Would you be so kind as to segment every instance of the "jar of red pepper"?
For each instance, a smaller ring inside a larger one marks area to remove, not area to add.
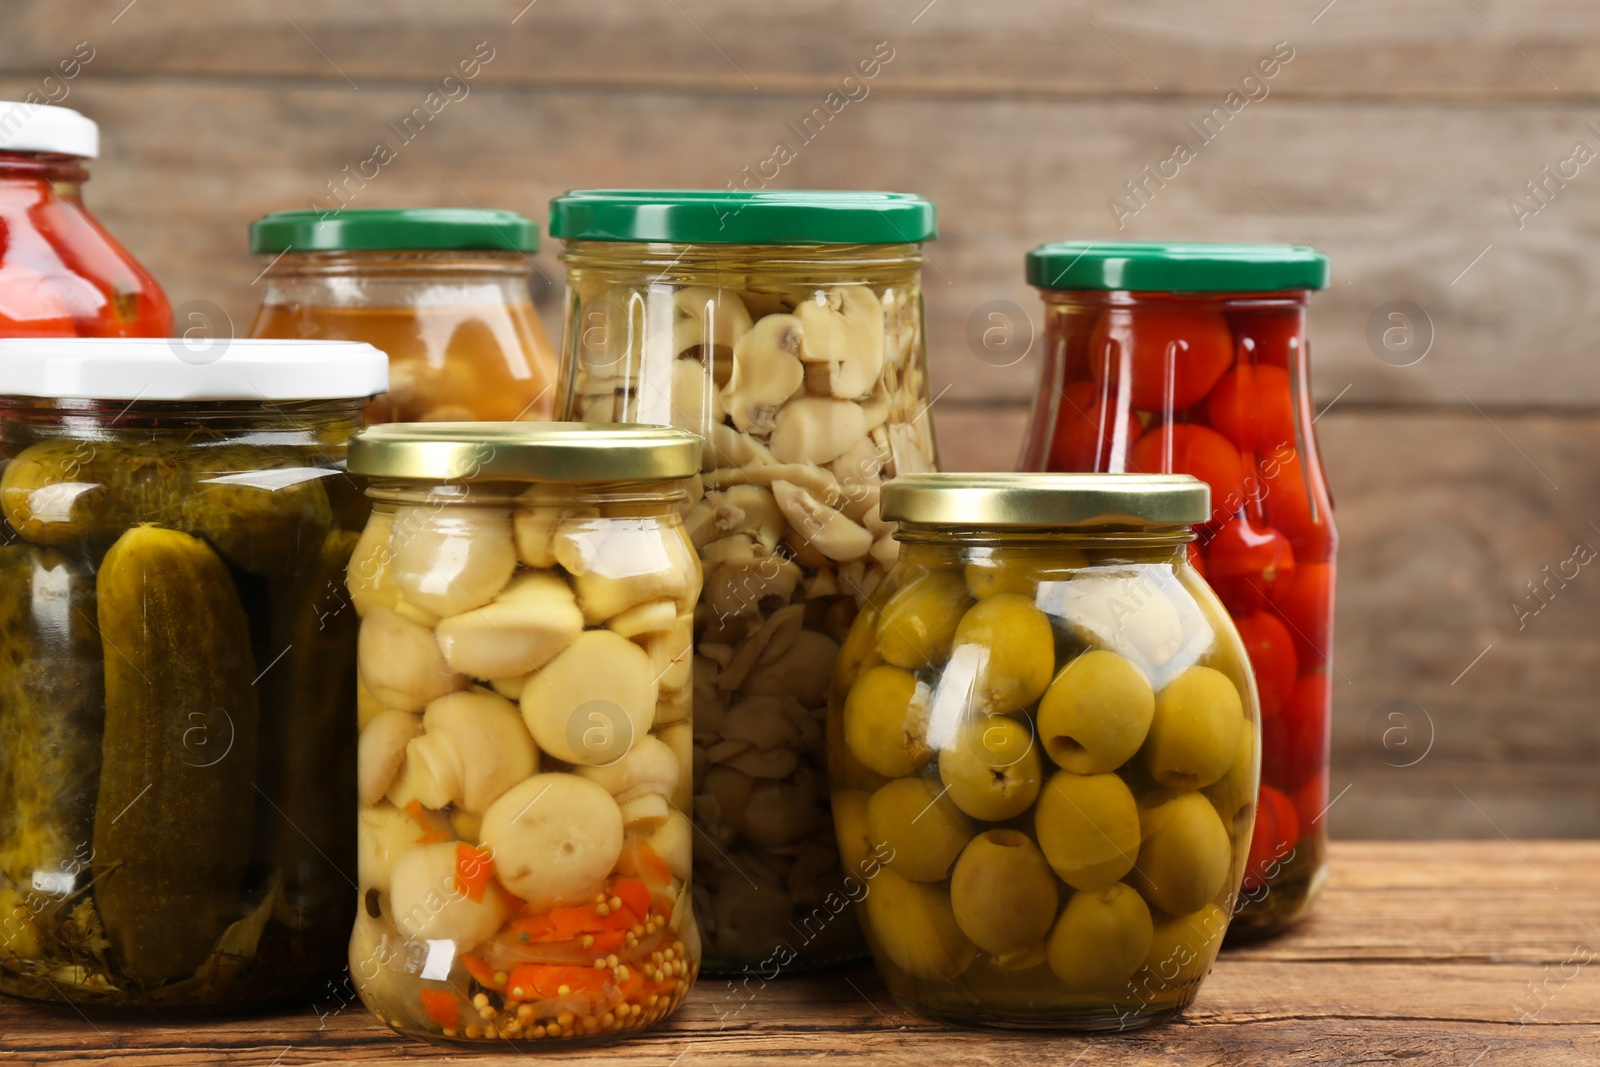
[[[1334,579],[1337,535],[1313,428],[1305,318],[1308,293],[1328,286],[1328,259],[1312,248],[1274,245],[1067,242],[1039,246],[1027,256],[1027,278],[1045,298],[1046,362],[1021,466],[1023,470],[1192,473],[1212,486],[1212,513],[1189,550],[1231,614],[1249,652],[1260,699],[1263,741],[1261,786],[1244,889],[1228,936],[1234,939],[1268,936],[1286,929],[1306,913],[1325,879]]]
[[[72,109],[19,101],[0,101],[0,337],[164,337],[170,332],[172,313],[167,297],[153,277],[85,209],[80,188],[89,176],[84,163],[98,154],[98,125]]]

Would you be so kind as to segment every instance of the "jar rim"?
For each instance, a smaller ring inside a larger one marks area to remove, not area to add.
[[[362,430],[350,440],[349,467],[352,473],[379,478],[441,482],[520,481],[571,484],[577,483],[667,481],[691,477],[700,470],[701,441],[697,435],[673,427],[592,423],[468,422],[386,423]]]
[[[882,491],[881,512],[883,519],[911,525],[975,529],[998,528],[1044,528],[1089,530],[1108,527],[1188,526],[1209,518],[1210,488],[1203,480],[1180,474],[1063,473],[935,473],[902,475],[886,482]]]

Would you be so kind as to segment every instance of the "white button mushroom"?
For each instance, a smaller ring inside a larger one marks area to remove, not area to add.
[[[369,806],[378,803],[389,789],[405,757],[407,744],[422,732],[422,718],[414,713],[387,709],[362,728],[358,741],[358,795],[361,806]]]
[[[410,741],[406,754],[407,763],[423,768],[434,789],[417,793],[424,806],[438,809],[454,803],[471,813],[481,813],[511,786],[536,772],[539,756],[516,707],[504,698],[482,689],[451,694],[429,703],[422,718],[422,735]]]
[[[556,566],[554,547],[555,532],[562,523],[577,520],[599,518],[599,509],[591,507],[562,508],[546,502],[518,509],[513,516],[514,542],[519,560],[529,566],[540,569],[548,569]]]
[[[706,347],[730,349],[753,327],[751,314],[736,292],[707,286],[687,286],[674,293],[675,314],[673,323],[674,337],[673,352],[677,354]]]
[[[691,873],[693,840],[694,831],[688,817],[679,811],[672,811],[663,823],[644,838],[659,856],[667,862],[675,878],[682,882],[687,882]]]
[[[607,628],[621,636],[633,639],[670,630],[678,618],[677,603],[669,597],[645,602],[618,614],[607,621]]]
[[[871,289],[860,285],[846,285],[815,292],[797,307],[796,314],[802,326],[800,358],[807,363],[823,365],[826,369],[827,391],[837,398],[852,399],[865,396],[878,385],[885,358],[883,307]]]
[[[510,580],[517,564],[510,513],[504,509],[454,506],[405,506],[395,512],[390,540],[395,581],[408,602],[441,617],[458,614],[489,602]]]
[[[392,869],[390,895],[391,918],[399,932],[414,941],[453,940],[457,954],[467,952],[494,935],[508,916],[513,905],[491,878],[478,901],[472,900],[458,877],[458,842],[449,841],[415,846],[399,856]]]
[[[386,707],[406,711],[420,711],[427,702],[465,686],[467,678],[452,671],[445,660],[432,631],[386,608],[373,608],[362,621],[358,639],[358,666],[361,679],[371,696]]]
[[[836,459],[863,439],[869,432],[866,416],[861,406],[851,401],[810,397],[804,397],[786,404],[777,415],[771,439],[771,451],[780,463],[826,464]]]
[[[678,602],[680,610],[691,610],[699,565],[690,542],[675,530],[665,530],[655,520],[606,520],[603,533],[570,550],[569,557],[580,570],[573,570],[578,601],[587,624],[598,624],[630,608],[653,599],[671,597]]]
[[[774,430],[777,412],[803,389],[804,368],[799,358],[801,323],[795,316],[779,314],[763,317],[734,345],[732,374],[721,395],[722,403],[737,430],[763,437]]]
[[[486,605],[442,620],[435,629],[439,646],[451,668],[477,678],[489,679],[522,676],[546,664],[582,632],[584,620],[571,588],[557,574],[531,573],[513,579],[495,599]]]
[[[624,809],[625,825],[632,826],[633,822],[627,820],[626,806],[629,802],[652,794],[663,801],[660,818],[665,819],[665,802],[676,790],[680,774],[678,758],[668,745],[655,737],[645,737],[617,761],[601,766],[578,767],[576,773],[602,786]]]
[[[602,786],[573,774],[547,773],[531,776],[505,793],[485,813],[481,827],[482,845],[493,855],[498,881],[535,911],[590,900],[616,865],[623,847],[623,820],[617,804]]]
[[[779,480],[772,487],[777,504],[789,521],[794,532],[828,559],[842,562],[859,558],[867,554],[874,541],[870,532],[838,511],[822,503],[799,486]]]
[[[666,628],[655,630],[645,635],[643,644],[650,658],[653,674],[662,693],[670,693],[685,688],[691,675],[693,641],[691,616],[679,616]],[[658,715],[658,721],[668,721]]]
[[[693,801],[693,765],[694,743],[691,723],[686,719],[657,730],[657,737],[671,749],[678,764],[679,772],[678,783],[669,799],[673,806],[682,811],[690,811]]]
[[[399,855],[426,839],[436,842],[452,838],[449,822],[442,813],[423,810],[418,818],[384,801],[374,805],[362,807],[358,814],[358,882],[362,892],[374,888],[385,894],[390,890],[392,868]]]
[[[530,733],[542,751],[568,763],[604,763],[616,758],[636,739],[646,736],[654,719],[658,689],[648,654],[636,644],[606,629],[582,632],[562,653],[530,678],[522,693],[521,711]]]
[[[358,615],[364,616],[374,607],[393,607],[401,594],[391,574],[392,560],[390,546],[392,516],[382,512],[373,512],[352,552],[346,573],[346,585]]]

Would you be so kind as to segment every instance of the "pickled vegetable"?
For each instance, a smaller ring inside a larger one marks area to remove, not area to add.
[[[126,974],[135,981],[152,984],[194,973],[238,914],[239,896],[250,854],[254,799],[238,783],[254,781],[259,710],[248,622],[225,565],[205,543],[181,532],[140,525],[119,537],[102,562],[97,581],[98,619],[106,665],[104,755],[92,838],[97,867],[105,871],[95,884],[95,907]],[[229,737],[232,743],[223,756],[205,764],[193,758],[191,730],[199,728]]]

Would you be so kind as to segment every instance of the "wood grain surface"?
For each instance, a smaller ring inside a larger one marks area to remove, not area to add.
[[[1145,1031],[1092,1036],[961,1031],[923,1020],[893,1002],[870,968],[784,978],[736,997],[727,982],[704,978],[669,1025],[630,1042],[594,1050],[537,1050],[556,1063],[627,1065],[741,1065],[756,1062],[986,1065],[992,1067],[1050,1062],[1081,1065],[1344,1064],[1403,1062],[1421,1067],[1469,1067],[1474,1064],[1555,1067],[1593,1062],[1600,1053],[1600,980],[1591,961],[1600,953],[1600,843],[1501,841],[1464,843],[1334,843],[1331,879],[1314,917],[1284,939],[1223,953],[1192,1008],[1175,1023]],[[186,1021],[87,1019],[72,1012],[0,1000],[0,1054],[6,1063],[66,1065],[112,1062],[140,1067],[470,1062],[487,1066],[529,1063],[530,1047],[499,1055],[456,1054],[392,1036],[359,1005],[330,999],[265,1016]]]

